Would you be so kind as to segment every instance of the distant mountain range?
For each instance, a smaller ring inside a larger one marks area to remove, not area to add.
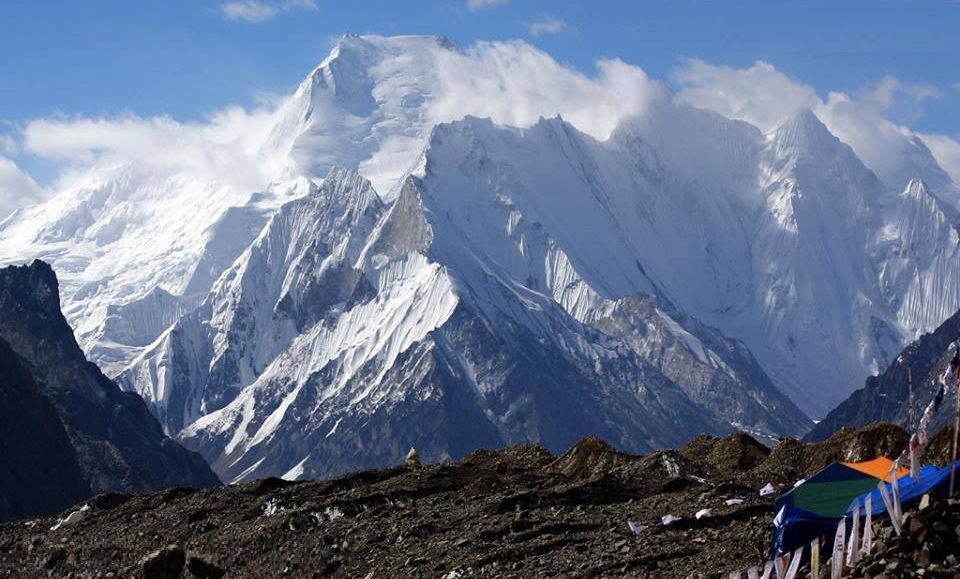
[[[867,376],[886,367],[907,344],[960,309],[956,187],[919,139],[912,141],[893,182],[883,182],[809,110],[798,113],[770,132],[690,106],[665,93],[600,141],[557,116],[520,129],[473,117],[438,124],[428,108],[441,91],[434,68],[460,49],[441,37],[345,37],[277,111],[262,154],[287,159],[274,184],[254,193],[171,175],[159,176],[134,165],[98,166],[44,205],[20,211],[0,226],[0,253],[12,261],[46,258],[62,276],[64,309],[85,352],[128,391],[140,393],[167,433],[203,455],[226,482],[275,475],[298,479],[398,462],[412,445],[428,460],[460,457],[475,448],[533,441],[559,451],[585,435],[597,435],[635,453],[678,444],[701,432],[748,431],[762,438],[803,434]]]

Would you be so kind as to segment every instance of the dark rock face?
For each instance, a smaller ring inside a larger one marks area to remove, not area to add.
[[[82,476],[75,451],[54,406],[41,393],[26,362],[16,354],[4,340],[0,338],[0,458],[0,521],[39,514],[48,515],[62,510],[91,494],[89,486]]]
[[[199,455],[188,451],[165,436],[139,396],[123,392],[93,364],[87,361],[60,309],[57,278],[48,264],[35,260],[30,266],[12,266],[0,270],[0,337],[22,361],[21,367],[32,379],[37,391],[54,411],[74,451],[74,460],[65,463],[66,473],[71,465],[78,465],[84,485],[83,494],[119,491],[131,493],[148,492],[171,486],[213,486],[220,482]],[[12,445],[25,444],[10,432],[11,438],[0,442]],[[38,482],[29,478],[18,482],[22,485],[33,485]],[[48,421],[53,419],[49,413],[42,414]],[[17,383],[12,383],[5,388],[17,388]],[[30,429],[42,430],[40,423]],[[75,500],[77,496],[71,495],[68,502]],[[46,511],[62,505],[51,505]]]
[[[926,406],[932,398],[937,387],[937,383],[952,355],[949,351],[949,345],[960,338],[960,311],[942,324],[932,333],[924,335],[904,349],[888,368],[878,376],[868,378],[864,387],[856,391],[815,426],[804,440],[811,441],[823,440],[842,427],[859,428],[872,422],[882,421],[898,424],[912,431]],[[929,429],[930,434],[950,423],[956,388],[947,388],[943,406]],[[910,410],[910,372],[912,376],[914,403],[912,416]]]
[[[750,425],[754,433],[774,440],[779,436],[800,436],[808,431],[812,423],[788,397],[778,390],[745,345],[677,310],[663,299],[635,293],[618,301],[608,314],[595,322],[596,327],[605,333],[620,339],[643,356],[668,378],[679,386],[689,398],[702,408],[737,425]],[[687,346],[677,332],[689,332],[720,359],[712,360],[697,349]],[[670,315],[670,319],[658,314],[658,307]],[[671,329],[673,323],[679,325],[680,329]]]

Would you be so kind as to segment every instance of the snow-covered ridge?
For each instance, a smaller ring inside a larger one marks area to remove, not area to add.
[[[336,168],[307,195],[283,205],[252,244],[217,282],[209,297],[121,375],[122,383],[149,399],[168,430],[204,454],[228,481],[295,471],[306,477],[380,463],[411,444],[430,457],[456,456],[476,446],[535,439],[553,448],[599,428],[636,449],[670,445],[694,431],[724,432],[744,422],[769,435],[800,432],[807,426],[786,398],[779,394],[748,354],[731,354],[743,348],[687,319],[682,326],[652,304],[636,310],[600,297],[535,217],[503,194],[477,196],[460,214],[446,193],[469,194],[463,187],[436,188],[430,172],[442,169],[441,139],[433,139],[425,175],[409,177],[396,201],[386,210],[364,179]],[[376,451],[344,456],[346,441],[382,430],[390,432]],[[728,403],[717,405],[701,392],[710,382],[724,387],[712,396]],[[659,328],[644,341],[629,334],[649,325]],[[424,423],[407,423],[409,414],[424,414]],[[743,389],[751,391],[744,401],[733,401]],[[532,360],[551,359],[549,370]],[[673,343],[658,350],[666,334]],[[495,132],[488,122],[469,120]],[[546,399],[538,388],[552,391]]]
[[[529,129],[501,128],[486,120],[470,119],[436,128],[420,171],[432,208],[460,224],[459,245],[475,245],[470,252],[490,255],[507,276],[534,288],[544,288],[577,319],[590,320],[593,310],[638,291],[655,295],[670,305],[742,340],[754,351],[777,385],[813,414],[824,411],[862,376],[883,366],[906,339],[960,307],[956,292],[956,229],[946,214],[950,209],[931,194],[913,202],[927,187],[914,183],[905,195],[888,189],[809,111],[800,112],[766,136],[734,121],[687,107],[667,109],[694,144],[707,134],[735,135],[736,143],[713,153],[727,161],[717,165],[704,163],[684,179],[673,176],[658,144],[665,142],[658,123],[630,121],[607,142],[598,142],[559,119],[544,120]],[[923,284],[930,294],[920,298],[916,291],[927,276],[940,276],[945,285]],[[890,277],[901,263],[911,264],[903,279],[893,288]],[[562,275],[530,268],[539,263],[564,265]],[[559,249],[569,262],[540,258]],[[889,253],[890,235],[897,239],[895,253]],[[663,150],[681,150],[680,145],[662,145]],[[536,245],[532,231],[546,240]],[[910,231],[920,238],[908,244]]]

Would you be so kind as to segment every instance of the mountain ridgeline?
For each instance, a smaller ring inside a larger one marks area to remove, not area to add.
[[[140,394],[166,434],[203,455],[225,482],[267,477],[308,478],[397,463],[412,445],[429,461],[460,458],[475,449],[535,441],[557,452],[585,435],[597,435],[632,453],[677,446],[696,434],[743,430],[766,440],[803,434],[866,378],[891,364],[904,346],[960,309],[957,188],[922,143],[913,143],[893,177],[879,178],[810,111],[799,111],[770,132],[687,104],[664,91],[601,140],[557,116],[516,128],[441,107],[445,82],[437,70],[462,52],[447,40],[430,37],[347,36],[276,110],[261,154],[286,161],[275,182],[254,192],[129,166],[95,166],[85,180],[41,206],[21,211],[0,227],[0,255],[49,258],[61,274],[64,308],[84,351],[126,390]]]

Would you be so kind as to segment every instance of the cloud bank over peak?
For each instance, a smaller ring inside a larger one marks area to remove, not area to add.
[[[739,68],[713,64],[697,59],[685,60],[670,76],[678,88],[678,98],[699,107],[713,110],[729,117],[746,121],[766,131],[773,129],[786,118],[802,109],[812,110],[837,137],[851,146],[866,165],[891,187],[902,187],[913,176],[907,163],[918,147],[928,146],[938,162],[955,182],[960,183],[960,156],[956,152],[960,147],[956,140],[946,135],[919,135],[906,126],[893,121],[890,117],[893,113],[916,118],[924,101],[942,96],[940,89],[927,84],[907,84],[892,76],[883,77],[875,85],[862,87],[853,95],[842,92],[829,92],[826,99],[821,98],[813,87],[790,77],[766,62],[758,61],[749,67]]]
[[[821,102],[814,88],[788,77],[769,63],[758,61],[748,68],[738,69],[723,65],[714,65],[698,59],[689,59],[673,72],[672,78],[681,88],[678,94],[680,98],[698,107],[714,110],[728,117],[746,121],[765,131],[773,129],[785,118],[802,109],[815,109]]]
[[[130,114],[109,118],[44,118],[28,121],[22,133],[23,153],[62,163],[63,170],[56,188],[68,187],[71,179],[88,168],[100,165],[136,165],[140,170],[162,175],[179,174],[192,178],[221,183],[244,190],[256,190],[283,169],[284,159],[264,155],[261,146],[274,124],[275,113],[270,110],[247,110],[240,107],[229,107],[216,112],[204,121],[183,123],[166,116],[145,118]]]
[[[436,69],[441,90],[436,98],[428,104],[429,117],[433,123],[452,121],[468,115],[487,117],[500,124],[523,127],[536,123],[539,118],[560,115],[579,129],[601,140],[606,139],[624,118],[639,114],[655,99],[668,98],[669,93],[662,83],[650,78],[643,69],[617,59],[601,60],[596,63],[596,75],[589,76],[558,62],[548,54],[522,41],[483,42],[463,51],[446,50],[440,53]]]

